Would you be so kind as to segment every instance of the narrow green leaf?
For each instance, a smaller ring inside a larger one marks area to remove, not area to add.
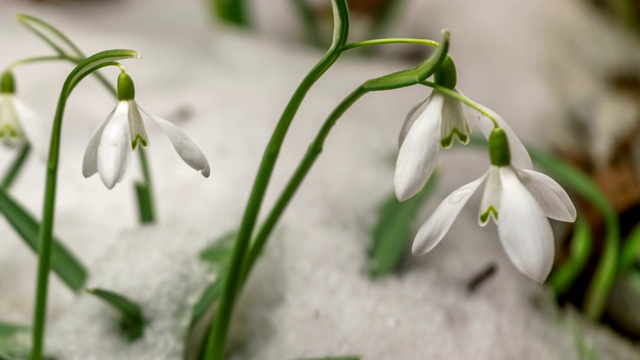
[[[234,240],[238,230],[233,230],[224,234],[212,242],[213,243],[200,252],[200,258],[205,261],[218,266],[224,266],[228,264],[233,250]]]
[[[396,269],[411,241],[415,235],[413,229],[420,209],[435,187],[437,183],[439,175],[435,172],[421,191],[409,200],[404,202],[399,202],[394,195],[388,198],[381,206],[378,213],[378,219],[373,231],[373,244],[369,253],[369,272],[371,277],[376,278],[382,277],[390,274]]]
[[[13,324],[4,322],[0,322],[0,338],[4,338],[16,335],[17,334],[23,332],[28,332],[30,331],[29,327],[22,325]]]
[[[141,337],[144,333],[144,329],[146,322],[141,307],[136,303],[124,296],[115,292],[103,289],[94,288],[92,289],[86,289],[87,292],[99,298],[112,307],[120,312],[122,316],[121,328],[128,340],[132,341]]]
[[[570,256],[568,260],[562,264],[552,273],[547,282],[554,291],[557,296],[563,295],[575,281],[580,274],[584,269],[591,255],[592,249],[592,236],[589,224],[582,216],[578,216],[575,223],[575,227],[570,246]]]
[[[446,57],[448,52],[450,35],[448,30],[443,30],[443,36],[438,47],[435,50],[426,60],[414,68],[401,71],[366,81],[362,87],[368,91],[378,91],[395,89],[409,86],[417,84],[425,80],[429,77],[434,74]]]
[[[38,241],[40,229],[40,224],[7,193],[5,189],[0,188],[0,212],[4,214],[10,224],[31,249],[37,253],[40,245]],[[82,290],[88,276],[88,272],[85,267],[58,239],[54,239],[52,254],[52,269],[65,284],[73,291],[77,293]]]
[[[19,23],[40,38],[50,46],[60,55],[66,56],[72,58],[84,58],[84,55],[74,43],[60,31],[55,27],[40,19],[26,14],[16,14],[15,17]]]
[[[27,144],[22,147],[22,148],[9,168],[3,177],[2,182],[0,186],[5,189],[9,189],[19,174],[21,170],[24,165],[27,158],[30,153],[31,147]]]
[[[627,270],[636,262],[640,259],[640,223],[633,228],[631,232],[626,239],[625,244],[622,250],[620,255],[619,266],[619,273],[623,273]]]
[[[322,47],[324,43],[317,17],[313,9],[308,0],[292,0],[293,5],[299,16],[300,22],[305,31],[306,37],[308,42],[317,47]]]
[[[246,0],[210,0],[210,3],[213,14],[221,20],[225,22],[243,27],[250,27],[251,25],[247,9]]]

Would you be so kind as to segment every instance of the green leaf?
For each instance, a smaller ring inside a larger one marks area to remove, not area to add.
[[[91,289],[86,289],[87,292],[99,298],[120,312],[122,316],[121,329],[125,334],[128,340],[132,341],[141,337],[144,333],[144,329],[146,322],[141,307],[136,303],[124,296],[112,291],[96,288]]]
[[[14,229],[26,243],[27,245],[37,253],[39,248],[39,241],[40,224],[7,193],[5,189],[0,188],[0,210]],[[64,283],[68,285],[70,289],[77,293],[82,290],[88,277],[88,273],[85,266],[58,240],[54,239],[52,254],[52,269]]]
[[[10,337],[22,332],[29,332],[30,328],[26,326],[2,322],[0,322],[0,338],[3,338]]]
[[[571,241],[570,248],[570,255],[569,259],[558,267],[551,275],[547,282],[554,291],[557,296],[563,295],[575,281],[580,274],[584,269],[588,261],[592,251],[592,236],[588,221],[580,215],[576,220],[574,231]]]
[[[14,337],[24,332],[27,336],[30,332],[30,328],[26,326],[0,322],[0,360],[8,360],[29,359],[30,349]]]
[[[30,153],[31,148],[29,144],[25,144],[22,148],[9,168],[5,174],[2,180],[1,187],[5,189],[9,189],[13,184],[15,180],[19,174],[21,170],[24,165],[27,158]]]
[[[221,20],[225,22],[243,27],[249,27],[251,26],[246,4],[246,0],[210,0],[210,3],[213,14],[217,16]]]
[[[371,277],[376,278],[383,277],[393,272],[397,267],[415,234],[413,230],[420,209],[435,187],[439,176],[435,171],[422,190],[408,201],[403,202],[399,202],[394,195],[388,198],[380,207],[378,214],[378,219],[373,231],[373,244],[369,253],[369,272]]]
[[[436,72],[447,56],[450,35],[448,30],[443,30],[443,36],[438,47],[435,50],[426,60],[414,68],[401,71],[366,81],[362,87],[368,91],[378,91],[395,89],[409,86],[417,84],[425,80]]]
[[[233,230],[224,234],[212,242],[213,243],[200,252],[200,258],[209,263],[219,266],[226,266],[230,260],[233,249],[235,237],[237,233],[237,230]]]
[[[84,58],[84,55],[74,43],[60,31],[55,27],[40,19],[26,14],[16,14],[15,17],[19,23],[44,41],[56,51],[60,55],[79,59]]]

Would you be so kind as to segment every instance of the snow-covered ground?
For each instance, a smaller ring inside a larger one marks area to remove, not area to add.
[[[212,174],[208,180],[182,163],[162,133],[151,126],[149,153],[158,201],[160,225],[142,228],[136,226],[132,187],[127,180],[108,191],[96,176],[85,180],[80,173],[82,155],[94,127],[107,116],[116,102],[94,80],[86,79],[71,98],[65,120],[55,233],[88,265],[92,273],[89,286],[117,290],[142,303],[151,321],[143,339],[130,345],[113,334],[114,313],[91,295],[73,296],[54,276],[50,301],[49,348],[64,359],[179,359],[187,310],[210,279],[195,255],[211,240],[238,225],[263,148],[290,94],[322,53],[282,41],[280,34],[297,31],[297,19],[286,20],[286,0],[277,0],[257,16],[264,33],[237,32],[211,25],[201,2],[159,0],[41,3],[4,0],[0,6],[0,66],[21,57],[49,54],[49,49],[11,20],[15,11],[39,16],[62,29],[87,53],[113,48],[133,48],[143,53],[143,60],[124,63],[137,85],[137,100],[145,110],[179,123],[210,159]],[[479,230],[476,218],[479,199],[472,199],[445,240],[428,256],[410,260],[402,274],[372,283],[366,275],[365,255],[377,205],[392,191],[392,159],[396,152],[397,134],[407,111],[429,93],[423,87],[366,96],[344,115],[329,138],[323,154],[289,208],[244,294],[232,340],[233,359],[286,359],[330,355],[357,354],[369,359],[580,359],[592,347],[601,359],[632,359],[637,356],[624,341],[555,309],[544,290],[519,273],[506,258],[493,227]],[[574,2],[503,0],[459,1],[409,1],[403,22],[389,35],[437,38],[440,28],[452,29],[452,53],[458,64],[459,88],[467,95],[499,112],[525,141],[545,147],[552,139],[546,126],[561,118],[564,109],[555,99],[549,76],[549,31],[577,12]],[[323,119],[338,102],[363,80],[408,67],[398,61],[344,56],[310,92],[284,146],[266,203],[268,208],[298,162]],[[29,324],[31,317],[36,260],[4,220],[0,220],[0,320]],[[70,68],[66,63],[19,67],[16,73],[19,96],[42,115],[43,122],[50,124],[61,84]],[[443,179],[433,198],[438,199],[482,173],[489,164],[486,155],[470,148],[445,152]],[[40,214],[45,164],[32,158],[12,192],[35,214]],[[500,271],[472,295],[466,291],[466,282],[490,263],[496,263]],[[0,149],[0,169],[11,159],[11,151]],[[138,176],[134,162],[128,178]],[[554,36],[569,36],[560,29]],[[115,81],[115,71],[105,73]]]

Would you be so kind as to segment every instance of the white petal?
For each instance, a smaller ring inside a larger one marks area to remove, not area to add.
[[[117,106],[111,120],[107,122],[98,145],[97,158],[98,171],[104,184],[110,189],[122,178],[130,161],[132,151],[128,118],[129,106],[126,101],[120,101]]]
[[[516,267],[527,276],[540,283],[546,279],[552,267],[555,249],[552,231],[548,220],[537,202],[520,181],[514,170],[510,167],[502,167],[500,172],[502,187],[500,202],[498,231],[500,239],[507,254]]]
[[[414,106],[409,112],[406,117],[401,129],[398,140],[398,147],[401,147],[408,133],[412,126],[415,122],[418,117],[425,109],[430,99],[431,98],[427,98],[427,99]]]
[[[436,209],[428,220],[420,228],[413,242],[412,251],[414,255],[422,255],[428,252],[438,244],[446,234],[464,206],[488,174],[486,173],[474,181],[463,186],[453,192],[446,198],[442,202]]]
[[[394,182],[396,195],[399,200],[403,201],[413,196],[424,186],[431,175],[437,163],[438,154],[440,145],[440,129],[442,121],[442,107],[444,98],[442,94],[433,93],[430,100],[424,110],[418,117],[408,133],[400,149],[396,164]]]
[[[18,119],[23,130],[36,155],[44,160],[47,158],[50,140],[50,132],[45,124],[41,120],[36,113],[18,99],[15,97],[13,101]]]
[[[576,209],[570,198],[564,189],[554,180],[545,174],[530,170],[516,170],[523,184],[535,198],[547,217],[560,221],[571,222],[575,221],[576,217]]]
[[[98,146],[100,142],[102,134],[106,126],[113,116],[117,107],[109,114],[109,115],[105,121],[97,126],[89,142],[83,158],[82,173],[85,178],[87,178],[93,175],[98,172],[97,156],[98,150]]]
[[[478,220],[480,225],[481,226],[485,227],[491,217],[497,223],[499,216],[498,211],[500,203],[501,186],[500,177],[500,168],[495,166],[491,166],[481,203]]]
[[[504,129],[507,135],[510,147],[512,163],[519,168],[524,169],[532,169],[533,167],[531,159],[524,145],[507,123],[496,113],[491,109],[484,107],[485,110],[494,116],[499,126]],[[475,113],[479,121],[478,122],[480,128],[487,139],[494,128],[494,126],[490,119],[476,110],[472,109]]]
[[[208,161],[202,151],[197,146],[185,133],[172,123],[157,116],[144,113],[160,127],[169,138],[178,154],[186,163],[194,169],[200,171],[204,177],[209,177],[210,173],[210,167]]]

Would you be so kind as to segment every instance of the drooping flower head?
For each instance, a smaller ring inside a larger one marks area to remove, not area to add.
[[[139,146],[145,147],[150,144],[142,118],[142,114],[161,128],[169,138],[178,154],[189,166],[201,172],[203,176],[208,177],[210,173],[209,163],[200,149],[177,127],[168,121],[157,116],[148,114],[138,106],[135,100],[135,91],[133,81],[127,73],[123,72],[118,77],[118,103],[113,111],[102,124],[98,126],[87,147],[83,161],[83,176],[89,177],[98,172],[101,180],[110,189],[123,178],[131,158],[132,151]]]
[[[415,256],[427,253],[439,243],[451,227],[455,219],[471,196],[486,178],[487,182],[481,203],[479,217],[480,226],[485,226],[491,218],[498,227],[499,237],[508,256],[518,269],[533,280],[543,282],[550,272],[553,262],[555,247],[552,231],[547,217],[557,220],[571,222],[575,220],[576,210],[568,195],[561,186],[547,175],[528,169],[521,169],[512,164],[510,147],[506,132],[499,127],[490,132],[489,143],[491,166],[489,170],[478,179],[461,187],[445,198],[427,221],[422,225],[415,238],[412,249]]]
[[[2,74],[0,81],[0,141],[4,145],[12,147],[17,147],[32,144],[37,151],[39,155],[44,156],[43,152],[48,142],[43,126],[39,121],[37,115],[19,100],[15,95],[15,81],[12,71],[8,70]]]

